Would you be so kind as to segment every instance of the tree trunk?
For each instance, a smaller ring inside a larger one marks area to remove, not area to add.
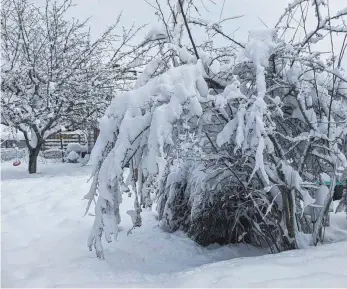
[[[41,148],[41,145],[37,145],[37,147],[30,149],[29,150],[29,164],[28,168],[29,174],[33,174],[37,172],[37,158]]]
[[[297,246],[295,240],[296,236],[295,235],[295,230],[294,217],[292,207],[292,201],[290,197],[291,192],[290,192],[288,188],[284,188],[284,190],[282,193],[283,210],[282,212],[284,220],[285,228],[286,230],[287,228],[287,234],[289,235],[283,235],[284,246],[285,250],[288,250],[297,249]]]

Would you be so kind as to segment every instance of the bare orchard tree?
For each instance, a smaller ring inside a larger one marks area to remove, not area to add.
[[[60,2],[47,0],[44,7],[37,7],[26,0],[6,0],[2,3],[1,18],[2,57],[1,76],[1,102],[2,106],[1,123],[19,129],[24,135],[29,152],[29,173],[36,173],[37,165],[37,157],[46,138],[53,133],[60,131],[62,127],[71,128],[96,120],[104,110],[111,98],[115,90],[125,90],[136,74],[135,68],[142,65],[142,56],[148,47],[144,45],[135,48],[130,45],[133,38],[140,28],[133,27],[129,30],[122,29],[123,33],[115,34],[120,18],[119,16],[114,26],[109,27],[97,40],[91,41],[90,33],[86,21],[68,20],[67,13],[72,6],[71,0]]]

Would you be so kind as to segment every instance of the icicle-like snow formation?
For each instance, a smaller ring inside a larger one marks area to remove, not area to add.
[[[246,46],[245,52],[245,56],[251,59],[255,66],[256,72],[257,95],[250,99],[243,99],[236,113],[236,117],[231,120],[217,136],[217,145],[220,146],[229,141],[231,137],[235,134],[235,150],[242,147],[243,152],[249,149],[255,150],[255,165],[252,173],[250,177],[251,180],[257,170],[260,170],[266,183],[269,184],[269,180],[265,169],[263,157],[263,151],[265,148],[265,139],[267,138],[264,121],[265,115],[267,111],[267,105],[264,100],[266,89],[265,75],[264,71],[268,65],[268,61],[271,51],[276,45],[274,42],[275,34],[275,30],[254,30],[249,33],[249,40]]]
[[[204,81],[202,77],[202,67],[200,63],[196,65],[184,65],[170,70],[166,73],[149,81],[138,88],[115,97],[100,123],[100,134],[91,155],[95,175],[97,175],[97,186],[93,186],[98,191],[99,195],[95,210],[96,215],[92,231],[88,243],[90,250],[94,244],[98,257],[103,258],[101,239],[103,233],[107,241],[111,243],[111,235],[117,236],[119,219],[119,205],[122,200],[122,191],[120,186],[123,182],[123,169],[133,156],[140,155],[136,166],[141,168],[147,175],[163,175],[166,164],[164,145],[173,145],[171,138],[174,123],[180,119],[188,120],[195,116],[201,116],[202,109],[198,99],[206,95],[206,88],[201,85]],[[91,200],[96,194],[96,190],[93,195],[90,191],[86,197]]]

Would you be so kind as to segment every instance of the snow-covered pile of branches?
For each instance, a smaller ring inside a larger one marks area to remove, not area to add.
[[[306,1],[297,1],[288,7],[277,28],[251,31],[246,45],[235,41],[223,48],[214,49],[211,42],[198,45],[194,42],[189,24],[194,24],[223,35],[221,27],[199,20],[190,21],[186,9],[192,7],[193,0],[184,8],[181,0],[170,9],[174,23],[164,22],[166,29],[158,29],[160,38],[150,32],[151,38],[161,42],[160,57],[151,62],[139,78],[133,90],[115,97],[100,123],[100,134],[92,154],[94,169],[92,186],[86,197],[90,203],[98,195],[95,220],[88,243],[91,250],[94,244],[98,257],[103,258],[102,235],[110,242],[112,233],[116,238],[120,221],[119,208],[123,194],[131,184],[135,193],[135,227],[141,224],[141,208],[150,207],[156,202],[162,227],[170,231],[182,230],[203,246],[212,243],[246,242],[269,247],[273,252],[302,247],[303,233],[312,234],[313,245],[319,241],[324,216],[332,200],[332,192],[341,171],[347,169],[346,150],[347,126],[347,77],[340,64],[346,45],[345,41],[339,55],[333,49],[329,58],[311,50],[311,42],[324,32],[330,37],[333,32],[347,32],[345,25],[333,26],[331,22],[345,17],[347,10],[325,19],[320,14],[322,2],[316,3],[318,27],[303,39],[286,41],[280,35],[285,34],[289,24],[283,29],[280,25],[285,18],[292,19],[291,13]],[[312,197],[322,172],[331,176],[329,192],[314,228],[309,226],[303,209],[316,201]],[[123,180],[123,171],[128,164],[131,171],[127,180]],[[184,41],[183,33],[187,33],[188,43]],[[239,50],[238,56],[233,52],[235,48]]]

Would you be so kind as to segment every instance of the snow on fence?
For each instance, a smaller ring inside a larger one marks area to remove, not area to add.
[[[85,145],[88,145],[88,151],[91,151],[94,146],[98,133],[97,129],[91,129],[86,132],[79,130],[71,132],[66,132],[53,134],[47,138],[43,147],[45,151],[46,150],[54,148],[61,148],[61,145],[65,151],[66,150],[69,144],[72,143],[77,143]]]
[[[5,148],[1,148],[1,162],[12,161],[10,160],[15,160],[18,158],[20,159],[25,157],[26,153],[26,149],[19,149],[17,155],[16,149],[12,148],[7,149]]]
[[[42,156],[46,159],[57,159],[61,158],[63,153],[64,153],[64,151],[58,148],[53,148],[43,151],[42,152]]]

